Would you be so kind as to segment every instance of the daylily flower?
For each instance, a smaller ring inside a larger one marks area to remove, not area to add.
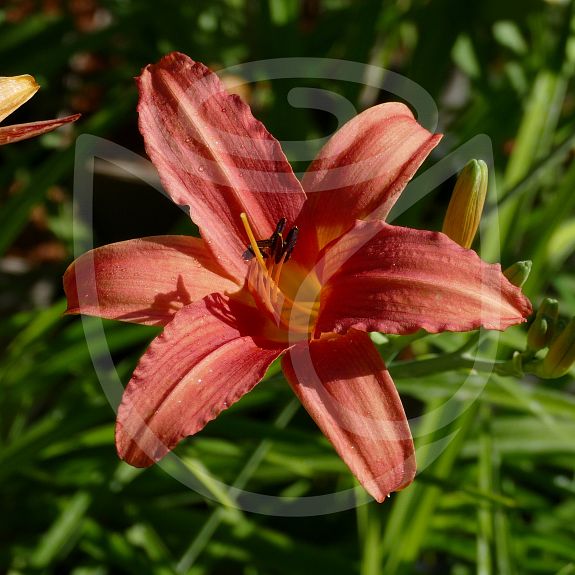
[[[31,75],[21,75],[13,77],[0,77],[0,122],[26,102],[37,92],[40,87]],[[35,122],[15,125],[0,127],[0,145],[7,144],[23,140],[49,132],[67,123],[73,122],[79,118],[81,114],[76,114],[71,116],[55,119]]]
[[[121,459],[143,468],[160,459],[183,438],[194,434],[258,383],[271,363],[281,355],[284,375],[297,396],[365,489],[378,501],[412,482],[416,469],[412,439],[406,417],[392,379],[367,331],[408,334],[423,328],[429,332],[472,330],[481,327],[502,330],[523,320],[532,311],[528,299],[502,275],[500,266],[482,262],[473,251],[462,248],[443,234],[388,225],[384,221],[399,194],[440,138],[421,127],[406,106],[398,103],[381,104],[359,114],[334,135],[312,163],[300,184],[276,141],[237,96],[227,94],[215,73],[181,53],[174,53],[145,68],[139,79],[139,118],[146,149],[174,203],[187,206],[203,237],[163,236],[131,240],[98,248],[78,258],[66,272],[64,282],[70,312],[165,327],[142,357],[124,393],[117,417],[116,446]]]

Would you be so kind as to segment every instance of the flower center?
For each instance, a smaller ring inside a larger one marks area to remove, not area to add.
[[[286,270],[283,266],[290,258],[296,244],[299,230],[294,225],[284,239],[283,235],[287,222],[287,218],[281,218],[278,222],[275,230],[269,239],[256,240],[245,213],[240,216],[251,244],[243,254],[244,260],[250,262],[246,278],[248,287],[258,306],[278,327],[296,334],[310,334],[313,330],[319,307],[319,301],[316,301],[319,294],[319,282],[314,274],[308,274],[298,266],[290,264]]]

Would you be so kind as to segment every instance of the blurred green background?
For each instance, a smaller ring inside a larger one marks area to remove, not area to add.
[[[533,259],[533,272],[524,289],[537,306],[545,295],[559,298],[563,319],[575,314],[575,163],[574,32],[571,1],[518,0],[471,2],[456,0],[400,0],[396,2],[337,0],[3,0],[0,4],[0,75],[34,74],[43,89],[4,123],[17,123],[82,111],[80,122],[36,140],[0,147],[0,573],[107,574],[378,574],[507,575],[575,573],[575,398],[571,373],[556,381],[471,374],[468,368],[434,373],[433,356],[452,352],[457,360],[468,335],[443,334],[414,341],[378,339],[410,417],[414,417],[421,473],[411,487],[382,504],[368,503],[347,511],[302,519],[243,512],[214,480],[240,484],[257,493],[297,497],[317,495],[354,487],[352,476],[274,370],[260,386],[177,450],[211,497],[196,494],[158,467],[142,471],[118,462],[113,445],[114,414],[97,379],[80,319],[65,317],[61,275],[73,257],[72,208],[74,141],[81,132],[101,136],[143,155],[143,145],[137,129],[135,77],[142,67],[175,48],[219,70],[242,62],[282,57],[326,57],[376,65],[405,75],[425,88],[438,104],[445,141],[426,163],[429,167],[477,133],[485,133],[492,139],[498,195],[483,223],[481,249],[485,259],[499,258],[504,268],[518,260]],[[194,228],[178,208],[138,179],[103,162],[96,163],[94,202],[95,244],[163,233],[193,233]],[[327,111],[291,107],[286,98],[293,87],[319,88],[347,98],[357,110],[393,98],[389,94],[347,81],[299,79],[253,82],[241,92],[272,133],[281,140],[304,141],[329,135],[338,124]],[[124,384],[156,329],[105,321],[107,343]],[[403,225],[438,230],[454,183],[449,180],[399,218]],[[502,335],[496,354],[505,359],[524,346],[526,328],[514,328]],[[465,380],[466,387],[448,403]]]

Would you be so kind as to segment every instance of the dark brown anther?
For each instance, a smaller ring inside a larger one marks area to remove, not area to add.
[[[271,238],[270,256],[274,257],[275,263],[279,263],[280,260],[283,253],[283,249],[284,243],[281,234],[276,232],[275,231]]]
[[[276,264],[279,264],[284,252],[284,243],[283,238],[279,235],[274,234],[272,237],[272,247],[271,252],[273,257]]]
[[[283,253],[285,253],[285,257],[284,261],[288,261],[295,246],[297,241],[299,231],[298,227],[294,226],[289,232],[286,237],[283,247]]]
[[[275,230],[270,238],[266,240],[260,240],[256,242],[261,254],[264,259],[273,258],[277,265],[285,255],[285,262],[289,258],[297,240],[298,228],[296,227],[292,228],[288,234],[285,241],[282,236],[284,230],[287,223],[287,218],[281,218],[278,222]],[[252,260],[255,256],[253,248],[249,245],[242,255],[242,258],[246,261]]]
[[[255,256],[255,254],[251,246],[247,246],[249,247],[243,252],[242,257],[243,261],[248,261],[252,260]]]
[[[276,226],[275,234],[279,234],[280,235],[283,233],[285,226],[287,222],[287,218],[283,217],[278,222]]]
[[[270,238],[270,257],[274,258],[275,263],[279,263],[283,253],[283,248],[284,244],[282,234],[284,229],[287,222],[287,218],[282,218],[277,222],[276,228],[274,232]]]
[[[270,257],[269,251],[272,245],[272,240],[270,239],[268,240],[260,240],[256,242],[259,249],[264,259]],[[249,245],[242,255],[242,257],[245,261],[249,261],[255,257],[255,254],[252,247]]]

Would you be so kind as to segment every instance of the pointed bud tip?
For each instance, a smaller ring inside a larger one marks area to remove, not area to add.
[[[524,285],[528,278],[532,268],[532,263],[529,259],[524,261],[520,261],[515,263],[506,269],[503,273],[510,283],[517,287],[521,287]]]
[[[558,313],[559,307],[558,300],[553,298],[545,298],[542,302],[540,307],[541,313],[555,317],[556,320]]]

